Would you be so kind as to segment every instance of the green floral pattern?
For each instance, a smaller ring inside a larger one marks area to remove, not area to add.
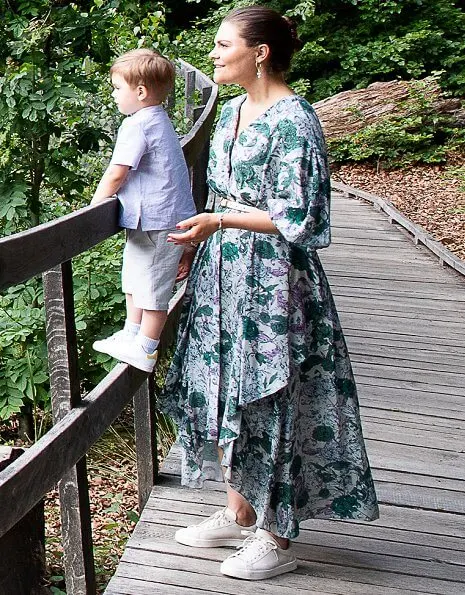
[[[200,487],[205,479],[222,479],[217,460],[217,445],[222,449],[226,478],[255,506],[258,526],[290,539],[298,535],[300,521],[311,518],[346,518],[372,520],[378,517],[376,497],[361,430],[357,394],[345,341],[327,280],[315,250],[330,243],[329,210],[330,183],[323,136],[312,106],[296,95],[277,102],[234,139],[242,96],[224,105],[211,148],[208,180],[212,193],[267,210],[279,231],[278,236],[228,228],[210,237],[199,250],[189,278],[176,349],[161,400],[162,408],[177,421],[183,453],[182,480],[185,485]]]

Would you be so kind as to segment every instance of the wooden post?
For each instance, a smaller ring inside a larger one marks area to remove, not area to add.
[[[156,430],[156,410],[153,379],[151,375],[135,394],[133,399],[134,407],[134,416],[137,462],[138,484],[139,513],[141,513],[149,497],[158,475],[158,460]]]
[[[196,77],[196,70],[186,70],[184,74],[185,74],[185,108],[184,110],[186,119],[187,117],[193,123],[194,98]]]
[[[48,350],[53,417],[56,424],[73,408],[79,406],[81,400],[79,383],[76,332],[75,327],[72,271],[71,260],[43,274]],[[94,595],[96,590],[90,509],[86,462],[85,457],[78,462],[76,466],[63,476],[58,485],[60,500],[65,576],[67,592],[73,595]]]
[[[0,594],[5,595],[42,595],[45,591],[41,585],[45,576],[45,532],[44,505],[42,500],[13,527],[0,538]],[[22,454],[23,449],[4,446],[0,446],[0,472]]]

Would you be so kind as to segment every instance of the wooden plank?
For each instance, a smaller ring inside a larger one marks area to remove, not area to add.
[[[153,385],[153,375],[145,380],[133,397],[135,437],[137,464],[138,490],[138,501],[139,513],[143,510],[151,493],[152,487],[156,482],[158,471],[158,457],[156,423],[156,418],[155,397]]]
[[[367,439],[366,444],[371,464],[375,467],[386,469],[394,468],[406,472],[418,473],[440,477],[453,476],[461,480],[465,480],[465,455],[449,451],[429,449],[405,444],[400,445],[390,442],[372,439]],[[465,499],[463,495],[457,494],[457,499],[462,499],[461,510],[465,513]],[[390,455],[388,460],[386,456],[388,451]]]
[[[158,509],[163,501],[175,501],[179,500],[183,503],[189,502],[191,506],[197,507],[196,514],[207,515],[214,513],[214,507],[224,505],[225,499],[225,487],[223,483],[207,481],[203,490],[181,487],[179,476],[180,471],[179,448],[176,444],[163,464],[164,473],[160,477],[162,484],[154,487],[147,506],[147,511]],[[440,535],[447,535],[459,537],[465,537],[465,517],[441,512],[431,512],[427,510],[422,510],[417,507],[413,510],[406,508],[401,510],[396,499],[397,507],[383,506],[381,512],[381,518],[374,523],[365,523],[361,521],[339,521],[345,523],[359,523],[366,528],[379,525],[393,528],[414,529],[430,532]],[[412,486],[428,488],[433,488],[436,495],[443,490],[446,497],[448,492],[465,493],[465,482],[455,478],[435,477],[413,473],[404,473],[398,470],[380,469],[373,467],[376,484],[387,484],[404,486],[408,489]],[[316,520],[310,520],[305,523],[312,527]],[[402,514],[402,521],[397,519]],[[328,521],[320,521],[324,524]],[[395,486],[394,491],[398,492]]]
[[[464,292],[458,287],[456,283],[448,283],[431,281],[424,279],[415,281],[407,280],[391,279],[387,280],[378,278],[371,279],[346,276],[331,276],[330,281],[332,287],[335,292],[343,295],[351,292],[354,295],[359,295],[365,293],[376,295],[418,296],[433,301],[444,301],[463,302],[465,298]]]
[[[326,273],[330,278],[334,276],[342,276],[360,279],[379,279],[400,281],[402,271],[406,275],[401,266],[395,267],[386,267],[381,263],[365,262],[361,259],[353,259],[342,262],[338,259],[334,259],[331,255],[330,248],[318,252]],[[411,267],[406,281],[424,282],[431,283],[447,282],[451,283],[451,278],[447,269],[441,270],[440,268],[422,267],[423,271],[417,271],[416,267]]]
[[[349,195],[356,196],[371,203],[388,215],[389,219],[402,227],[412,234],[415,243],[421,243],[427,247],[431,252],[437,255],[441,263],[446,263],[461,274],[465,276],[465,262],[456,256],[443,245],[432,237],[425,229],[411,221],[390,202],[376,195],[332,181],[332,187]]]
[[[464,420],[452,411],[449,416],[443,412],[435,415],[427,414],[418,408],[418,404],[410,410],[406,407],[401,407],[394,403],[392,404],[388,402],[382,406],[374,399],[369,400],[364,399],[363,405],[362,418],[367,419],[373,418],[390,420],[394,420],[401,426],[404,424],[408,425],[417,424],[419,428],[422,425],[428,428],[434,426],[439,430],[445,428],[453,430],[456,429],[459,434],[463,431],[465,427]]]
[[[403,334],[394,329],[390,333],[386,332],[384,333],[378,332],[374,329],[369,329],[358,327],[354,324],[354,329],[344,325],[344,334],[350,347],[351,342],[354,340],[362,341],[371,346],[374,343],[388,347],[413,349],[430,351],[435,353],[442,354],[446,351],[455,354],[463,354],[463,347],[460,343],[452,344],[452,340],[445,338],[437,338],[433,341],[426,337],[406,334]],[[445,345],[448,350],[443,350]]]
[[[441,388],[440,392],[446,392],[453,389],[453,394],[465,396],[464,390],[465,384],[465,378],[463,373],[439,370],[420,369],[406,366],[402,367],[392,361],[392,365],[371,361],[361,358],[364,361],[353,360],[353,366],[356,376],[365,375],[375,375],[377,379],[384,379],[389,380],[415,383],[419,385],[440,386]]]
[[[429,527],[420,525],[416,512],[411,509],[395,507],[398,526],[403,520],[404,526],[384,527],[377,521],[369,523],[346,521],[332,521],[316,519],[302,523],[298,542],[314,544],[311,533],[320,533],[319,540],[325,540],[328,546],[332,543],[342,545],[342,541],[335,542],[342,535],[351,539],[360,539],[361,545],[354,543],[349,549],[357,550],[360,546],[364,551],[371,551],[381,553],[386,550],[386,542],[401,542],[407,549],[401,554],[420,559],[429,559],[432,554],[442,559],[448,556],[458,564],[465,564],[465,544],[462,537],[434,534]],[[179,488],[176,499],[167,499],[165,494],[161,497],[154,499],[143,520],[141,527],[144,533],[138,532],[137,536],[142,541],[144,535],[151,538],[153,523],[155,532],[160,525],[177,529],[201,521],[218,510],[218,505],[207,506],[189,500],[181,501]],[[426,511],[431,515],[442,517],[448,514]],[[462,517],[461,526],[461,533],[465,532],[465,524]],[[389,507],[382,505],[382,512]],[[460,524],[455,514],[456,524]],[[410,526],[405,526],[410,520]],[[319,545],[326,545],[321,541]]]
[[[89,206],[44,224],[35,227],[29,230],[0,239],[0,291],[41,274],[91,248],[120,230],[118,226],[118,201],[115,197],[93,206]]]
[[[136,576],[142,573],[151,583],[152,577],[158,575],[160,579],[168,580],[170,590],[174,582],[178,585],[186,584],[186,594],[193,588],[203,589],[201,593],[211,593],[215,586],[221,593],[235,595],[246,592],[252,595],[265,594],[293,594],[297,593],[340,594],[367,594],[366,585],[355,581],[345,580],[343,572],[335,572],[333,576],[320,577],[322,564],[301,564],[297,571],[287,576],[288,580],[292,575],[292,580],[285,581],[283,576],[267,581],[249,582],[245,584],[241,581],[218,575],[219,562],[232,550],[224,550],[223,555],[213,562],[203,559],[198,564],[197,568],[191,557],[187,558],[186,562],[189,569],[183,578],[182,558],[178,556],[164,556],[160,562],[171,566],[166,579],[161,568],[159,572],[153,573],[149,569],[141,568],[137,561],[126,563],[125,573],[130,576]],[[381,586],[373,584],[370,588],[370,595],[402,595],[411,591],[401,590],[387,586]],[[154,558],[149,554],[146,558],[146,566],[153,564]]]
[[[292,589],[296,592],[304,592],[308,584],[309,576],[342,580],[349,582],[353,581],[368,585],[371,593],[371,584],[393,588],[429,588],[421,593],[435,593],[454,592],[446,589],[464,585],[465,567],[446,563],[439,560],[417,560],[393,554],[380,554],[350,550],[340,547],[310,547],[296,540],[293,546],[299,561],[298,571],[267,581],[259,581],[264,593],[272,586]],[[141,577],[142,565],[147,567],[147,578],[151,577],[160,555],[164,556],[163,561],[165,565],[169,563],[183,564],[180,569],[191,568],[202,576],[204,583],[215,587],[214,580],[218,572],[218,564],[228,553],[227,549],[213,548],[192,549],[176,543],[172,537],[174,532],[168,528],[151,526],[149,531],[156,531],[156,540],[149,536],[131,540],[131,546],[125,552],[122,563],[129,562],[137,563],[137,569],[130,569],[127,573],[128,578],[134,574]],[[172,581],[171,573],[163,575],[163,569],[160,569],[160,579]],[[193,577],[189,574],[184,579],[190,586]],[[321,588],[326,589],[326,582],[320,582]],[[233,578],[233,582],[237,590],[238,583]],[[117,574],[122,575],[122,567]],[[346,593],[342,588],[338,593]]]
[[[375,387],[389,387],[398,389],[400,391],[404,389],[409,389],[414,391],[439,393],[445,395],[449,392],[454,395],[459,396],[463,396],[463,391],[462,387],[451,384],[446,386],[436,383],[421,382],[420,378],[402,379],[401,375],[391,377],[378,369],[375,372],[383,376],[378,377],[374,376],[375,371],[374,367],[365,367],[361,363],[353,362],[357,383],[361,383]]]
[[[203,593],[219,591],[225,595],[235,595],[244,588],[238,580],[220,574],[219,570],[221,559],[231,553],[230,549],[217,559],[213,560],[205,559],[199,560],[185,556],[168,556],[158,552],[154,555],[150,552],[137,551],[134,556],[130,556],[130,549],[126,559],[122,561],[119,575],[125,578],[137,577],[149,581],[154,580],[166,584],[168,589],[173,585],[180,586],[188,585],[189,589],[194,588]],[[262,580],[259,584],[247,582],[247,594],[256,594],[261,593],[277,595],[295,595],[296,591],[300,593],[310,593],[316,591],[308,588],[308,575],[301,575],[299,580],[294,579],[284,583],[280,577],[268,581]],[[327,590],[317,590],[324,595],[330,595]],[[294,578],[299,576],[295,571]]]
[[[462,444],[465,444],[465,429],[455,435],[451,432],[449,435],[435,432],[430,429],[408,428],[404,426],[400,427],[398,424],[380,419],[376,421],[364,418],[363,423],[365,438],[370,439],[410,446],[417,446],[434,450],[448,450],[454,453],[457,446],[457,441],[463,441]]]
[[[400,470],[394,469],[382,469],[372,466],[375,482],[382,482],[396,484],[400,484],[408,486],[418,486],[453,492],[465,492],[465,481],[453,477],[437,477],[430,475],[423,475],[416,473],[405,473]],[[452,516],[457,529],[464,521],[463,517]]]
[[[37,442],[0,474],[0,537],[30,510],[42,497],[46,493],[52,489],[66,472],[76,464],[121,412],[134,393],[146,378],[145,373],[125,364],[117,364],[109,374],[88,394],[79,407],[73,409],[60,421],[55,425]]]
[[[465,322],[465,302],[438,301],[434,302],[423,298],[416,298],[412,296],[404,296],[394,295],[390,299],[383,295],[377,295],[369,294],[354,296],[352,292],[348,295],[337,291],[336,298],[339,309],[347,311],[358,311],[383,315],[395,312],[401,312],[403,316],[409,315],[415,318],[423,318],[427,321],[433,317],[434,319],[442,322],[446,321],[461,321]]]
[[[81,403],[76,331],[75,325],[72,271],[71,261],[66,262],[43,275],[44,297],[46,316],[46,325],[52,408],[54,425],[62,420],[74,407],[78,407]],[[58,483],[66,588],[69,593],[93,593],[96,588],[89,493],[86,460],[85,456],[77,461],[76,465],[65,473]]]
[[[127,578],[118,576],[114,576],[105,590],[105,595],[169,595],[197,595],[223,595],[223,591],[214,591],[205,586],[200,590],[184,584],[183,586],[170,585],[169,589],[165,583],[156,583],[153,581],[142,580],[136,577]]]
[[[395,347],[381,344],[368,340],[362,340],[357,337],[351,337],[348,341],[350,354],[353,359],[358,359],[363,358],[366,364],[372,361],[378,363],[385,362],[389,363],[404,362],[406,367],[422,369],[426,367],[431,370],[442,370],[446,371],[451,368],[462,374],[465,369],[465,361],[463,357],[463,349],[456,348],[455,352],[449,353],[439,352],[422,348],[419,349],[414,341],[402,344],[396,343]]]

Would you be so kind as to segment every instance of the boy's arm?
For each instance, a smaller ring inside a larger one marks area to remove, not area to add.
[[[126,178],[130,168],[129,166],[113,164],[110,164],[99,183],[90,204],[96,204],[112,196],[120,189]]]

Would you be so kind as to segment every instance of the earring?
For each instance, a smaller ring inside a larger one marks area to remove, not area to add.
[[[260,79],[262,76],[262,63],[259,63],[257,60],[256,62],[256,73],[257,79]]]

